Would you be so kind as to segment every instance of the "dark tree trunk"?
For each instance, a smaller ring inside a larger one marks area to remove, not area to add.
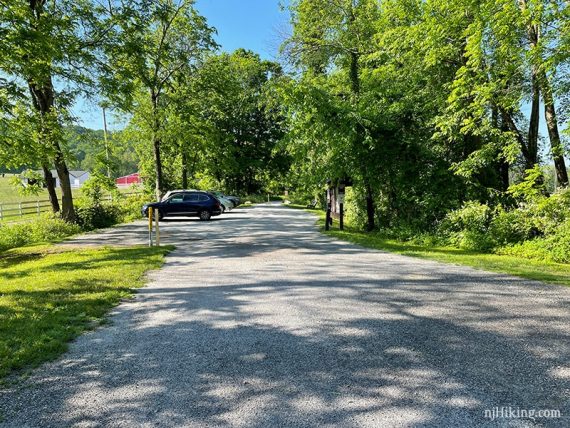
[[[532,168],[537,162],[537,154],[530,151],[526,141],[522,133],[518,128],[512,116],[511,112],[501,109],[501,117],[504,128],[509,131],[515,134],[515,136],[520,146],[522,154],[524,158],[526,168]]]
[[[33,102],[34,107],[39,113],[41,117],[41,125],[40,134],[51,152],[53,153],[54,163],[59,177],[62,194],[62,205],[61,209],[62,217],[65,221],[71,222],[75,221],[75,214],[69,174],[62,149],[58,141],[51,137],[50,126],[59,126],[57,123],[57,118],[49,117],[54,111],[54,91],[51,77],[48,77],[44,84],[40,85],[30,82],[29,87]],[[52,208],[54,207],[52,202]]]
[[[557,181],[559,186],[564,187],[568,186],[568,174],[565,163],[564,154],[564,149],[561,143],[554,100],[551,86],[546,73],[542,68],[538,69],[537,65],[533,65],[533,108],[537,90],[542,93],[545,109],[545,117],[548,131],[552,154],[555,165]],[[531,48],[536,48],[540,37],[540,27],[530,22],[527,27],[527,31]],[[528,10],[527,0],[517,0],[522,11]],[[533,126],[531,117],[531,128]],[[535,81],[537,84],[535,89]],[[535,125],[537,129],[539,125]],[[540,58],[541,63],[543,58]]]
[[[525,167],[528,169],[533,168],[538,162],[538,144],[540,112],[540,87],[537,67],[533,65],[531,74],[532,94],[532,98],[530,120],[527,145],[528,157]],[[539,34],[537,26],[529,24],[527,28],[527,32],[531,48],[535,49],[538,43]],[[526,8],[526,2],[523,0],[520,3],[522,8]]]
[[[510,183],[509,182],[509,171],[510,167],[509,163],[504,160],[501,160],[499,164],[499,173],[501,184],[501,190],[503,191],[507,191],[509,187]]]
[[[49,151],[53,153],[53,159],[60,181],[62,193],[62,218],[66,221],[71,222],[75,221],[75,214],[68,170],[65,161],[64,155],[59,142],[53,136],[51,127],[58,126],[57,117],[49,117],[56,112],[54,99],[55,95],[52,78],[49,69],[44,76],[29,76],[28,85],[34,107],[41,117],[40,134]],[[33,17],[31,21],[31,26],[37,29],[42,17],[46,0],[29,0],[29,6]],[[52,180],[49,180],[51,173],[47,176],[49,197],[54,211],[59,210],[59,204],[55,192],[55,188],[49,189],[50,184],[53,186]],[[43,164],[44,177],[46,174],[47,165]]]
[[[530,119],[527,146],[528,156],[525,160],[525,169],[532,169],[538,162],[538,144],[540,113],[540,94],[538,80],[535,71],[533,71],[532,80],[532,99]]]
[[[558,186],[565,187],[569,184],[568,174],[565,163],[564,154],[564,149],[561,142],[558,126],[555,106],[551,86],[545,73],[542,73],[541,80],[542,93],[545,107],[545,117],[550,141],[551,149],[555,165]]]
[[[366,193],[367,230],[370,231],[374,230],[375,226],[375,207],[372,189],[365,162],[361,159],[361,172]],[[350,53],[350,68],[349,73],[354,105],[357,106],[360,92],[359,58],[359,54],[354,51]],[[364,130],[361,124],[356,123],[356,133],[355,142],[356,150],[364,157],[367,150],[364,146]]]
[[[163,191],[162,167],[161,162],[161,152],[160,154],[161,139],[156,137],[156,134],[153,138],[153,150],[155,165],[155,172],[156,176],[155,187],[155,194],[158,202],[160,201]]]
[[[366,193],[366,200],[367,222],[367,231],[372,231],[375,227],[375,217],[374,219],[375,210],[373,194],[371,187],[367,179],[365,183]]]
[[[184,147],[183,146],[181,155],[182,161],[182,188],[187,190],[188,186],[188,163],[187,154]]]
[[[60,207],[59,202],[56,191],[55,183],[55,179],[52,175],[50,168],[47,164],[43,164],[42,167],[47,190],[48,192],[49,198],[53,213],[55,214],[60,212]]]
[[[56,170],[60,179],[60,184],[62,195],[62,218],[69,222],[73,222],[76,220],[75,213],[68,169],[66,163],[60,150],[55,157],[54,162]]]
[[[155,174],[156,178],[155,183],[155,194],[158,202],[160,201],[163,191],[163,182],[162,171],[161,154],[160,150],[162,141],[159,135],[160,131],[160,124],[158,116],[158,96],[155,92],[151,90],[151,98],[153,110],[152,112],[153,116],[153,125],[152,136],[153,152],[155,164]]]

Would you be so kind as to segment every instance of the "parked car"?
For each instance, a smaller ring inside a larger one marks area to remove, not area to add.
[[[241,202],[239,197],[235,196],[226,195],[219,191],[208,191],[213,194],[217,197],[222,197],[232,202],[233,206],[233,207],[237,207],[240,203]]]
[[[229,211],[234,208],[234,203],[220,194],[220,195],[209,192],[213,194],[220,202],[222,206],[222,212]],[[182,192],[189,192],[193,191],[196,192],[200,192],[195,189],[179,189],[175,190],[168,191],[162,198],[162,202],[169,198],[174,194]]]
[[[207,192],[197,191],[182,191],[171,194],[167,199],[152,203],[146,204],[142,207],[142,215],[148,218],[148,209],[151,207],[156,210],[159,220],[169,216],[187,216],[189,217],[196,216],[205,221],[222,213],[222,207],[220,201],[213,195]]]
[[[162,198],[161,201],[164,201],[170,198],[173,194],[183,192],[194,192],[199,191],[196,189],[174,189],[176,190],[171,190],[166,193]]]

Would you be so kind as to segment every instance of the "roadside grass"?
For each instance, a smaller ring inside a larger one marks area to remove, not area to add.
[[[537,259],[528,259],[519,257],[464,250],[452,247],[441,247],[424,244],[410,243],[389,238],[379,233],[370,233],[354,230],[349,227],[342,231],[338,230],[338,221],[334,222],[333,229],[325,232],[325,213],[321,210],[308,209],[300,205],[290,204],[289,207],[300,209],[317,214],[319,218],[317,223],[321,232],[338,239],[350,242],[364,247],[391,252],[408,256],[467,266],[482,270],[508,274],[533,280],[562,285],[570,286],[570,264],[555,263]]]
[[[67,349],[68,342],[83,332],[104,322],[104,315],[122,300],[132,295],[134,289],[143,285],[145,272],[162,266],[165,255],[174,247],[144,247],[81,249],[64,249],[48,245],[14,249],[0,254],[0,381],[16,371],[33,368],[46,361],[53,360]]]

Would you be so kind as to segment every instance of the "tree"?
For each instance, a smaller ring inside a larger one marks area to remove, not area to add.
[[[28,93],[27,105],[11,111],[13,123],[25,121],[25,115],[34,120],[36,131],[19,140],[21,146],[29,149],[10,159],[12,163],[23,165],[37,163],[41,164],[54,211],[59,211],[59,206],[50,170],[50,163],[54,164],[61,182],[62,198],[62,217],[68,221],[73,221],[75,216],[68,169],[63,146],[62,125],[68,118],[67,108],[73,100],[79,85],[89,82],[87,70],[94,60],[94,54],[100,34],[96,25],[98,13],[102,11],[88,0],[69,1],[65,0],[48,0],[10,1],[2,0],[0,12],[0,69],[7,78],[10,85],[18,87],[21,93],[25,89]],[[34,158],[24,156],[32,152],[36,154]],[[11,145],[18,140],[12,139]]]
[[[171,86],[178,76],[190,73],[206,53],[217,46],[212,38],[214,30],[208,26],[205,19],[196,12],[191,0],[159,0],[155,1],[141,0],[136,2],[124,3],[110,14],[114,25],[113,36],[114,42],[107,45],[106,52],[109,61],[102,80],[112,102],[125,111],[132,112],[136,115],[144,112],[143,120],[151,142],[154,161],[155,191],[158,200],[164,190],[162,153],[164,140],[166,116]]]
[[[375,223],[374,195],[371,182],[372,178],[366,160],[370,154],[369,147],[366,143],[367,128],[359,117],[359,106],[361,97],[362,77],[362,62],[365,55],[370,53],[370,40],[373,34],[374,24],[379,12],[378,2],[371,0],[299,0],[291,3],[293,27],[293,35],[286,43],[284,48],[292,62],[303,70],[306,77],[310,78],[314,76],[318,82],[320,76],[342,73],[345,81],[343,87],[338,95],[347,98],[353,114],[351,137],[351,147],[348,152],[354,157],[352,166],[357,170],[366,194],[368,229],[373,230]]]
[[[183,122],[193,123],[193,141],[201,141],[201,167],[228,191],[248,194],[257,193],[265,187],[270,179],[278,179],[289,167],[288,159],[278,147],[278,143],[283,137],[285,130],[280,110],[275,103],[272,89],[282,74],[281,67],[274,62],[261,60],[259,56],[250,51],[240,49],[231,54],[223,53],[209,58],[188,83],[187,90],[180,93],[185,102],[180,101],[186,111]],[[195,145],[191,145],[194,155],[199,155]],[[185,145],[184,150],[191,148]]]

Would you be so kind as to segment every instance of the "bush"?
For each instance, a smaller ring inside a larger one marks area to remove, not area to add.
[[[113,202],[96,204],[83,201],[76,205],[76,219],[77,223],[82,229],[87,231],[102,228],[109,227],[120,222],[121,218],[121,213],[118,204]]]
[[[153,196],[146,194],[136,194],[121,198],[116,203],[118,207],[120,214],[120,222],[128,222],[142,218],[141,217],[141,209],[144,204],[148,203],[153,201]]]
[[[81,232],[79,225],[67,223],[60,218],[51,214],[45,214],[35,220],[19,223],[0,225],[0,250],[3,251],[9,249],[42,242],[48,242],[60,240],[68,236]]]
[[[491,221],[489,227],[489,234],[495,242],[496,245],[504,245],[521,242],[532,237],[536,234],[536,230],[533,224],[531,214],[528,210],[522,209],[507,211],[500,206],[494,212],[494,216]]]
[[[492,249],[496,243],[490,234],[490,228],[493,217],[493,211],[489,206],[473,201],[469,201],[464,204],[462,208],[450,212],[442,222],[439,228],[439,234],[450,244],[464,249],[482,251],[486,251]]]

